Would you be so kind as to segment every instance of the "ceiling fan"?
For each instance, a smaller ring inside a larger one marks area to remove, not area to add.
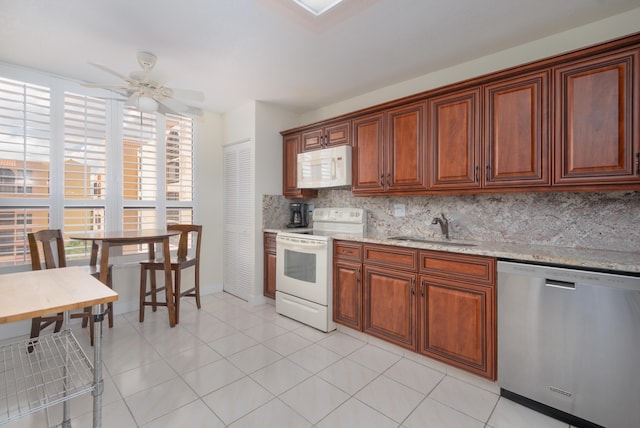
[[[178,114],[186,112],[191,108],[181,100],[204,101],[204,93],[194,90],[170,88],[150,78],[149,74],[156,64],[158,58],[153,53],[145,52],[138,52],[137,59],[142,69],[133,71],[126,76],[103,65],[94,63],[90,64],[123,80],[126,84],[113,85],[109,84],[98,84],[88,83],[83,86],[109,89],[113,90],[127,97],[126,106],[133,107],[141,112],[154,112]]]

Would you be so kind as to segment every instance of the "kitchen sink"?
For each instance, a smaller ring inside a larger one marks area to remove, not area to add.
[[[387,239],[395,240],[421,243],[434,244],[447,246],[451,246],[470,247],[477,245],[472,243],[459,242],[436,240],[430,240],[417,237],[407,236],[396,236],[394,237],[390,237]]]

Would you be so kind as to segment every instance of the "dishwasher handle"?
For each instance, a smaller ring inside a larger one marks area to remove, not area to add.
[[[557,280],[546,278],[545,281],[545,286],[559,288],[569,290],[575,290],[576,286],[575,282],[572,282]]]

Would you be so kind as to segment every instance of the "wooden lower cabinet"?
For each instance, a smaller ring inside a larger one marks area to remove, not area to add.
[[[460,368],[491,380],[496,380],[497,331],[496,326],[496,258],[437,251],[421,250],[387,245],[363,244],[351,241],[334,241],[333,287],[333,318],[335,322],[353,328],[402,347]]]
[[[420,280],[419,319],[419,353],[440,360],[490,379],[495,379],[495,340],[494,291],[493,287],[479,286],[451,281],[435,280],[421,274]]]
[[[416,351],[416,324],[415,319],[416,309],[415,292],[416,274],[377,266],[370,266],[365,264],[363,268],[364,280],[364,332],[411,350]]]
[[[362,294],[361,273],[362,267],[361,263],[357,263],[337,260],[334,264],[333,273],[333,316],[334,322],[348,326],[357,330],[362,331]]]
[[[362,248],[362,244],[350,241],[341,241],[334,241],[333,257],[334,261],[333,268],[333,318],[334,322],[362,331],[363,327],[362,308],[362,265],[361,260]]]
[[[496,380],[496,258],[425,250],[419,253],[420,273],[418,312],[419,352],[425,355],[448,363],[492,380]]]
[[[264,296],[275,299],[276,287],[276,233],[268,232],[264,232],[264,261],[263,292]]]

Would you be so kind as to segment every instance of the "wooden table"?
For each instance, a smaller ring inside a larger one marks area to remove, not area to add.
[[[102,376],[102,324],[104,304],[117,300],[117,294],[79,267],[61,268],[0,275],[0,324],[24,320],[53,313],[64,312],[64,327],[62,332],[39,336],[36,345],[29,339],[2,345],[0,351],[0,385],[0,424],[63,402],[63,416],[62,427],[70,427],[69,400],[84,393],[93,392],[93,427],[101,427],[102,392],[104,388]],[[93,368],[69,328],[69,311],[83,308],[93,305],[94,327],[94,354]],[[33,345],[33,352],[28,352],[29,345]]]
[[[175,301],[174,301],[169,242],[171,236],[179,235],[180,231],[167,231],[165,228],[160,230],[149,230],[98,232],[91,232],[83,234],[74,234],[70,236],[71,239],[78,240],[92,241],[92,249],[90,261],[90,265],[96,266],[98,257],[98,246],[101,245],[100,258],[100,281],[107,285],[110,247],[114,246],[118,246],[144,244],[148,244],[149,259],[153,260],[155,257],[154,243],[162,243],[163,249],[165,282],[167,297],[167,307],[169,315],[169,321],[170,327],[174,327],[176,323]]]

